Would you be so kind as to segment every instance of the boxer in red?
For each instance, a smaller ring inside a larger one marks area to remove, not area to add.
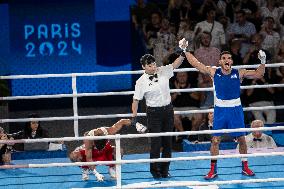
[[[109,139],[103,139],[99,140],[85,140],[83,145],[80,146],[70,153],[70,160],[74,162],[82,162],[105,161],[110,161],[114,160],[115,147],[111,145]],[[111,127],[102,127],[86,132],[84,136],[98,136],[113,135],[120,131],[122,127],[134,125],[132,124],[130,119],[122,119],[117,122]],[[89,166],[82,166],[82,180],[89,180],[89,171],[93,171],[92,172],[100,182],[104,180],[104,176],[97,171],[96,166],[93,165]],[[115,165],[109,165],[109,173],[112,178],[116,178]],[[137,131],[141,133],[141,131],[145,132],[147,128],[143,125],[139,123],[135,124]]]

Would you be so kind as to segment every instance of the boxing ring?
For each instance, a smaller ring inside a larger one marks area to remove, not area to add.
[[[209,152],[186,152],[174,153],[172,158],[149,159],[149,154],[139,154],[125,155],[121,160],[120,145],[120,140],[124,138],[137,138],[144,137],[188,135],[238,132],[242,131],[247,132],[259,130],[265,131],[276,130],[284,130],[284,126],[268,127],[263,128],[227,129],[216,131],[209,130],[201,131],[174,132],[162,133],[133,134],[89,137],[79,137],[78,128],[78,119],[85,119],[114,118],[121,117],[131,117],[131,114],[119,114],[97,115],[79,116],[78,111],[77,98],[84,96],[132,95],[134,91],[118,92],[90,93],[77,93],[76,84],[76,77],[81,76],[116,75],[126,74],[140,74],[144,71],[122,71],[118,72],[77,73],[69,74],[22,75],[14,76],[1,76],[0,79],[46,78],[53,77],[71,77],[73,94],[45,95],[2,97],[0,100],[35,99],[44,98],[58,98],[69,97],[73,98],[73,116],[65,117],[28,118],[18,119],[1,119],[0,123],[36,121],[74,120],[74,137],[14,140],[15,143],[27,143],[82,140],[87,139],[94,139],[94,140],[106,138],[115,140],[116,146],[116,161],[92,162],[82,162],[70,163],[68,158],[39,159],[19,160],[13,160],[11,165],[4,166],[0,167],[0,188],[97,188],[192,188],[198,189],[215,188],[257,188],[261,189],[266,188],[284,188],[284,180],[283,176],[284,170],[284,148],[266,149],[257,152],[253,151],[248,154],[240,154],[234,151],[224,151],[213,158],[222,159],[218,164],[218,175],[220,176],[212,181],[206,181],[202,178],[207,172],[209,168],[209,161],[212,157]],[[108,177],[106,166],[98,166],[97,170],[105,176],[105,182],[97,182],[94,176],[90,175],[90,181],[81,181],[81,170],[77,166],[84,165],[105,165],[111,163],[116,165],[117,179],[113,180]],[[171,160],[170,172],[172,176],[166,179],[154,180],[149,171],[149,162],[165,162]],[[248,156],[250,166],[257,175],[253,177],[246,177],[241,174],[241,167],[240,158]],[[244,111],[271,109],[284,109],[284,105],[279,106],[245,107]],[[268,85],[261,85],[241,86],[242,89],[256,88],[283,87],[284,84],[270,84]],[[193,88],[189,89],[180,89],[170,90],[174,92],[212,91],[213,88]],[[198,109],[200,110],[180,111],[175,114],[205,113],[213,111],[213,109]],[[267,64],[266,67],[275,67],[284,66],[283,62],[275,64]],[[193,68],[179,69],[175,71],[197,71]],[[236,66],[236,68],[254,68],[258,66]],[[139,113],[138,116],[145,116],[145,113]],[[1,143],[9,143],[9,141],[1,141]]]

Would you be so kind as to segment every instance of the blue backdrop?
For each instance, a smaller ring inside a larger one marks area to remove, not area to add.
[[[125,70],[131,70],[130,39],[130,16],[129,7],[132,1],[116,0],[63,0],[59,1],[53,0],[14,0],[4,4],[0,4],[0,11],[1,21],[0,30],[1,34],[0,41],[0,58],[1,69],[0,74],[5,75],[63,73],[70,73]],[[71,82],[71,78],[49,78],[47,79],[24,79],[11,81],[11,91],[13,96],[20,95],[53,94],[66,93],[72,93]],[[79,77],[77,80],[78,92],[98,92],[103,91],[126,90],[131,89],[132,83],[131,75],[117,76]]]

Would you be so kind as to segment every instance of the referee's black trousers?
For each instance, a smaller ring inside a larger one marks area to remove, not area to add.
[[[169,104],[169,105],[161,107],[147,107],[147,125],[150,133],[171,132],[173,131],[174,121],[174,113],[172,104]],[[150,158],[153,159],[160,158],[160,150],[162,146],[162,153],[161,157],[164,158],[171,158],[172,150],[172,137],[170,136],[165,136],[161,137],[151,137],[151,143]],[[168,174],[170,162],[163,162],[161,163],[150,163],[150,171],[151,173],[155,173]]]

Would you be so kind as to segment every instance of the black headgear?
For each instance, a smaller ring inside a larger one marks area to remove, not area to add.
[[[144,66],[148,64],[151,64],[155,62],[155,59],[153,55],[149,54],[146,54],[142,56],[140,60],[140,63]]]

